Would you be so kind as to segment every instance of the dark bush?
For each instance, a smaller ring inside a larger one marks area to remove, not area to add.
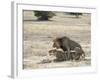
[[[78,17],[79,19],[80,14],[81,15],[83,14],[81,13],[70,12],[69,14],[71,15],[75,15],[77,19]]]
[[[38,20],[48,20],[54,16],[55,16],[55,13],[54,13],[50,11],[34,11],[35,15],[36,16]]]

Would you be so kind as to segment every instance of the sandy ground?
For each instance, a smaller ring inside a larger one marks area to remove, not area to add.
[[[72,67],[79,67],[90,66],[91,64],[91,29],[90,14],[84,14],[79,18],[75,18],[75,16],[64,14],[66,13],[56,13],[56,16],[54,17],[49,21],[36,21],[36,17],[35,17],[33,12],[31,11],[24,11],[23,29],[24,42],[23,47],[24,48],[23,53],[23,68],[26,69],[30,69],[45,68],[49,68]],[[52,42],[55,37],[59,37],[57,36],[67,36],[73,40],[79,43],[82,47],[85,52],[86,56],[86,59],[81,61],[72,61],[54,62],[43,62],[43,60],[49,59],[53,59],[56,57],[52,56],[48,56],[48,51],[53,48],[52,47],[53,42]]]

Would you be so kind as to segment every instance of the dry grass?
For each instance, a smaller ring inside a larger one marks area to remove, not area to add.
[[[25,69],[29,69],[46,68],[50,68],[67,67],[75,67],[86,66],[90,66],[91,64],[91,49],[90,51],[91,45],[91,34],[90,16],[89,14],[85,14],[79,18],[74,18],[73,16],[62,14],[64,13],[57,13],[57,17],[56,15],[51,21],[35,21],[36,18],[32,18],[33,17],[32,12],[28,12],[27,15],[23,15],[26,17],[29,15],[30,15],[29,17],[34,21],[30,21],[26,20],[25,19],[23,28],[24,32],[24,50],[23,55],[24,53],[23,60],[23,68]],[[72,39],[81,44],[82,47],[85,52],[86,56],[87,59],[86,59],[82,61],[71,61],[57,62],[43,63],[41,62],[45,59],[55,59],[52,57],[48,57],[48,52],[51,48],[52,50],[52,40],[58,36],[67,36]]]

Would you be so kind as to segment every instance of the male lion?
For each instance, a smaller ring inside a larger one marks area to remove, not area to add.
[[[66,60],[71,60],[72,59],[72,54],[71,54],[71,51],[75,50],[75,48],[78,55],[76,55],[77,58],[76,59],[79,59],[79,57],[77,57],[81,55],[84,54],[84,57],[85,57],[85,54],[80,44],[70,39],[70,38],[66,37],[66,36],[60,37],[53,40],[53,47],[57,49],[62,49],[63,50],[66,58]],[[80,55],[79,55],[80,52]],[[75,57],[74,58],[75,59]],[[79,52],[78,51],[79,51]],[[74,55],[75,56],[75,55]]]

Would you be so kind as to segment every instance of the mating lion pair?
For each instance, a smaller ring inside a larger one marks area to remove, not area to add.
[[[81,46],[79,46],[81,45],[76,42],[72,40],[67,37],[63,36],[65,37],[62,37],[54,39],[53,46],[55,49],[49,50],[49,55],[54,55],[56,57],[56,61],[60,61],[73,60],[77,60],[84,59],[85,58],[85,54]]]

